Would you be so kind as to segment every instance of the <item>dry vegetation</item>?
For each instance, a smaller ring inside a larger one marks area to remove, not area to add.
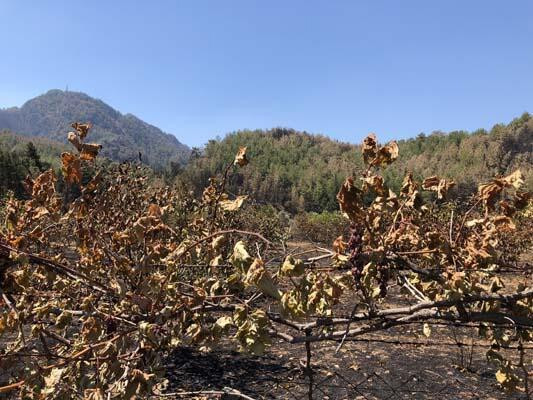
[[[524,181],[519,170],[480,185],[477,195],[462,203],[447,200],[447,193],[455,182],[434,176],[417,183],[409,174],[396,194],[386,186],[380,172],[399,157],[396,142],[381,147],[374,136],[367,136],[362,147],[366,169],[361,177],[348,177],[336,195],[341,209],[349,221],[349,234],[335,238],[332,249],[285,244],[283,234],[270,235],[272,227],[259,227],[238,217],[246,196],[230,198],[224,187],[233,169],[248,165],[246,149],[242,147],[219,179],[212,179],[199,200],[175,188],[150,186],[143,166],[131,163],[99,168],[97,157],[101,146],[85,142],[90,125],[73,123],[74,131],[67,136],[77,152],[62,154],[64,180],[79,187],[80,196],[66,205],[56,191],[56,178],[51,170],[25,182],[31,197],[27,202],[9,198],[2,213],[5,221],[0,230],[0,395],[27,398],[79,398],[90,399],[166,397],[305,398],[482,398],[529,397],[533,332],[533,291],[530,266],[518,256],[531,250],[531,198],[520,189]],[[82,172],[88,165],[96,173],[84,184]]]

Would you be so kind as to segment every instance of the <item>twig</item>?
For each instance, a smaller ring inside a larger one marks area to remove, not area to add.
[[[154,394],[155,396],[160,397],[191,397],[201,395],[229,395],[236,396],[243,399],[250,400],[256,400],[251,397],[246,395],[239,391],[225,386],[222,390],[216,390],[194,391],[182,391],[170,393]]]
[[[343,345],[350,329],[350,326],[353,318],[356,312],[358,304],[356,303],[353,308],[351,312],[350,318],[348,322],[346,327],[345,334],[336,349],[335,352],[337,354]]]
[[[23,380],[9,385],[8,385],[0,387],[0,393],[7,393],[20,387],[23,385],[25,381]]]
[[[13,252],[27,256],[30,262],[40,265],[60,274],[76,280],[88,287],[99,292],[111,295],[116,297],[115,293],[110,289],[104,286],[81,273],[75,270],[43,257],[31,253],[25,252],[4,244],[0,244],[0,249],[8,253]]]
[[[518,347],[519,352],[520,356],[519,361],[519,365],[522,370],[524,374],[524,386],[526,397],[527,400],[531,399],[530,395],[529,386],[529,374],[526,367],[524,363],[524,357],[525,353],[522,338],[520,335],[520,339]]]
[[[306,355],[306,375],[307,373],[309,379],[308,394],[308,399],[311,400],[313,399],[313,372],[311,362],[311,356],[312,358],[311,349],[311,342],[307,340],[305,341]],[[307,329],[306,334],[306,338],[309,338],[311,335],[311,331]]]

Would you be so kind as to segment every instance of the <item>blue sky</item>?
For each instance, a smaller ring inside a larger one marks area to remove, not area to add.
[[[235,130],[282,126],[326,134],[339,140],[358,142],[371,130],[383,140],[407,137],[438,130],[490,128],[495,123],[506,122],[526,111],[533,111],[533,1],[429,1],[288,1],[231,0],[151,1],[52,1],[0,0],[0,107],[19,106],[28,99],[54,88],[82,91],[101,99],[122,112],[130,112],[176,136],[185,144],[197,146],[216,136]]]

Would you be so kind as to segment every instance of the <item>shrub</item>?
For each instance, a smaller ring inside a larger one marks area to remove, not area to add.
[[[313,212],[300,214],[295,217],[292,222],[292,234],[295,239],[304,240],[308,240],[319,243],[330,245],[340,234],[347,234],[349,226],[349,221],[342,216],[340,212],[323,211],[322,213],[317,213]]]

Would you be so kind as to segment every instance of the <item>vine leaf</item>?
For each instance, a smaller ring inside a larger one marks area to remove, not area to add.
[[[247,147],[240,147],[239,151],[238,152],[235,157],[234,164],[239,166],[242,167],[248,164],[249,162],[247,158],[246,153]]]
[[[337,197],[341,211],[353,222],[357,221],[362,215],[362,209],[363,205],[362,198],[362,191],[356,187],[354,183],[353,178],[349,177],[345,181],[338,192]]]
[[[245,200],[246,200],[248,196],[244,195],[246,196],[237,196],[236,199],[232,200],[223,200],[219,202],[220,205],[223,210],[228,211],[235,211],[239,209],[243,205],[244,201]]]
[[[65,179],[67,183],[81,183],[81,168],[80,159],[76,156],[68,152],[64,152],[61,156],[62,162],[62,169]]]
[[[433,191],[437,193],[437,198],[440,200],[444,199],[451,188],[455,186],[455,181],[451,180],[442,179],[436,176],[430,176],[432,177],[425,178],[422,184],[423,189],[426,190]]]

